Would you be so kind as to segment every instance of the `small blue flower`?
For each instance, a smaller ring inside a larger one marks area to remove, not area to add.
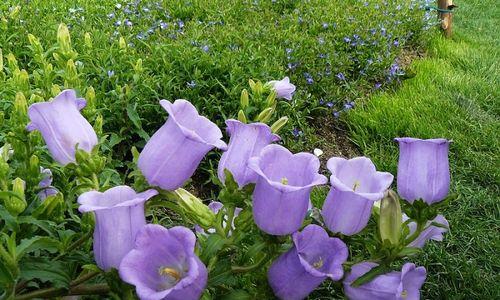
[[[210,49],[208,45],[204,45],[200,48],[205,52],[207,53],[211,50]]]
[[[193,89],[191,88],[195,88],[197,84],[196,83],[193,79],[191,82],[187,82],[187,87]]]
[[[329,24],[327,23],[323,23],[322,26],[325,30],[326,29],[329,27]]]
[[[374,88],[376,90],[380,88],[381,88],[382,84],[380,83],[375,83]]]
[[[323,98],[320,98],[319,103],[320,105],[324,105],[324,103],[325,103]]]
[[[344,39],[344,42],[349,43],[351,42],[351,39],[348,37],[344,37],[343,41]]]
[[[306,80],[307,84],[312,85],[314,82],[313,78],[310,77],[306,78]]]
[[[113,24],[116,26],[121,26],[121,22],[122,21],[118,20]]]
[[[177,23],[177,24],[179,28],[183,28],[185,25],[183,21],[181,20],[180,19]]]
[[[297,138],[303,134],[304,133],[300,130],[296,128],[295,127],[292,131],[293,136],[297,139]]]
[[[340,112],[338,111],[333,111],[332,114],[334,118],[339,118],[340,116]]]
[[[327,102],[326,105],[328,108],[332,108],[334,105],[334,103],[332,102]]]
[[[134,24],[129,20],[127,18],[124,22],[125,25],[129,27],[130,27]]]
[[[285,50],[287,54],[291,54],[293,51],[294,50],[290,48],[286,48]]]
[[[168,23],[164,22],[165,21],[160,21],[159,25],[161,29],[166,29],[168,27]]]
[[[339,73],[335,76],[340,80],[345,81],[346,79],[345,75],[343,73]]]
[[[324,44],[325,42],[324,38],[320,37],[318,39],[318,43],[320,44]]]
[[[110,78],[114,76],[114,74],[115,74],[113,70],[108,70],[107,73],[108,77]]]
[[[111,13],[106,16],[110,19],[111,19],[115,17],[115,14],[113,13]]]

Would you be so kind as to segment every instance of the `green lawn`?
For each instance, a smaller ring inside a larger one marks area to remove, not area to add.
[[[394,137],[405,136],[424,138],[443,137],[453,140],[450,156],[452,172],[452,191],[459,194],[459,199],[451,203],[445,214],[450,223],[451,231],[442,243],[432,243],[426,247],[426,253],[418,263],[425,265],[428,271],[428,277],[422,297],[432,299],[500,299],[499,279],[500,261],[498,254],[500,249],[500,208],[499,188],[500,176],[499,140],[500,126],[499,118],[500,108],[500,45],[498,35],[500,8],[494,0],[459,2],[454,21],[455,31],[452,40],[447,40],[438,36],[431,41],[427,58],[418,61],[412,66],[416,72],[416,77],[403,83],[402,87],[396,91],[377,94],[347,116],[351,137],[365,155],[371,157],[382,170],[396,172],[398,152]]]

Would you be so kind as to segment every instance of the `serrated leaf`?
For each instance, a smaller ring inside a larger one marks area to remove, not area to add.
[[[21,261],[20,266],[21,274],[21,278],[29,281],[30,280],[37,279],[43,282],[48,282],[52,283],[52,286],[56,288],[69,288],[71,280],[70,269],[65,263],[58,261],[51,261],[40,258],[32,258]]]
[[[0,286],[5,286],[10,284],[15,281],[14,280],[14,279],[7,266],[6,267],[4,263],[1,259],[0,262]]]
[[[203,251],[201,257],[202,260],[208,262],[208,260],[224,247],[225,243],[225,239],[220,236],[220,235],[216,234],[213,234],[209,235],[202,247]]]
[[[55,236],[56,234],[54,230],[57,226],[57,224],[53,222],[46,220],[39,220],[31,216],[22,216],[18,218],[19,223],[22,224],[31,224],[36,226],[43,230],[51,236]]]
[[[49,237],[36,236],[29,239],[23,239],[20,244],[16,248],[16,258],[18,261],[26,254],[38,250],[44,250],[53,253],[57,252],[59,249],[61,244],[59,241]]]

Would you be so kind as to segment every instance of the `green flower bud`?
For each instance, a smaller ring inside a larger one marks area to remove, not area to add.
[[[394,191],[390,190],[386,194],[386,195],[381,201],[380,209],[379,230],[382,241],[388,240],[394,245],[398,245],[401,236],[402,218],[402,213],[400,204],[399,199],[397,195]]]
[[[34,103],[43,102],[45,99],[41,96],[36,94],[32,94],[30,97],[29,103]]]
[[[27,116],[27,112],[28,108],[27,101],[23,93],[21,92],[17,92],[15,97],[14,106],[14,110],[18,116],[22,118]]]
[[[247,90],[245,88],[241,93],[240,102],[242,110],[249,106],[249,95]]]
[[[11,214],[16,216],[22,213],[25,209],[27,205],[25,198],[25,183],[21,178],[17,178],[12,181],[12,191],[15,196],[11,196],[9,200],[5,201],[5,207]]]
[[[34,53],[39,55],[42,54],[43,54],[43,48],[38,38],[31,34],[28,34],[28,38],[29,42],[33,49]]]
[[[59,93],[60,95],[61,90],[59,86],[60,85],[53,84],[51,88],[51,93],[54,97],[58,95]]]
[[[29,170],[33,177],[36,178],[39,176],[40,172],[39,159],[36,155],[32,155],[30,158],[29,165]]]
[[[13,72],[16,70],[19,70],[18,63],[15,57],[12,53],[9,53],[7,56],[7,64],[9,69]]]
[[[244,112],[242,111],[244,110],[240,110],[238,113],[238,120],[243,123],[247,123],[247,119]]]
[[[25,92],[29,91],[29,76],[26,70],[22,69],[24,70],[15,69],[13,72],[13,80],[14,84],[18,90],[27,91]]]
[[[0,73],[3,72],[4,65],[3,60],[3,53],[1,47],[0,50]]]
[[[53,220],[57,221],[63,219],[64,215],[64,210],[63,212],[64,204],[64,198],[62,193],[57,193],[57,194],[49,196],[43,200],[43,201],[33,212],[33,216],[39,219],[46,219]],[[85,215],[91,215],[90,213]]]
[[[93,45],[91,37],[89,32],[86,32],[84,36],[84,43],[87,48],[92,48]]]
[[[176,191],[170,192],[186,215],[190,219],[195,223],[206,229],[212,227],[216,219],[216,216],[208,206],[204,204],[201,200],[187,191],[181,188],[177,189]]]
[[[279,130],[284,126],[285,126],[288,121],[288,117],[284,116],[285,117],[282,117],[278,120],[272,124],[271,129],[273,133],[278,133]]]
[[[11,10],[9,14],[9,18],[14,19],[16,19],[20,12],[21,7],[18,5],[16,6]]]
[[[61,52],[65,54],[71,52],[72,48],[71,47],[71,39],[68,27],[63,23],[61,23],[58,28],[57,35],[57,39]]]
[[[274,112],[274,109],[271,107],[265,109],[258,115],[257,120],[258,121],[264,123],[266,123],[271,119]]]
[[[269,107],[275,107],[277,102],[276,99],[277,94],[276,91],[273,90],[269,95],[267,98],[266,102],[266,106]]]
[[[256,83],[251,79],[249,79],[249,83],[250,89],[253,90],[251,91],[255,93],[255,91]]]
[[[120,37],[119,40],[119,46],[121,50],[126,50],[127,46],[127,44],[124,38],[122,37]]]

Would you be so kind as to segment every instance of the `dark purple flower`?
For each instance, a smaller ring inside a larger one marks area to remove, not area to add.
[[[326,225],[332,232],[339,232],[346,235],[352,235],[358,233],[367,225],[374,202],[383,198],[385,190],[387,190],[393,181],[393,176],[389,173],[376,171],[375,167],[371,160],[365,157],[359,157],[348,160],[343,158],[333,157],[328,161],[327,166],[332,174],[330,181],[332,186],[323,206],[322,211],[323,218]]]
[[[252,196],[254,220],[258,227],[265,232],[274,235],[284,235],[292,233],[299,229],[307,213],[310,193],[314,186],[327,183],[326,177],[318,173],[320,164],[319,159],[312,154],[304,153],[293,154],[284,147],[277,145],[269,145],[262,150],[259,157],[254,157],[249,160],[249,168],[258,174],[257,182]]]
[[[96,219],[93,248],[96,263],[103,270],[108,271],[112,268],[118,268],[122,259],[133,247],[136,234],[146,223],[144,212],[144,203],[152,197],[159,193],[155,190],[151,189],[141,193],[137,193],[131,188],[127,186],[118,186],[108,190],[103,193],[95,191],[87,192],[79,196],[78,200],[80,213],[94,212]]]
[[[407,263],[403,265],[401,272],[394,271],[377,277],[371,281],[358,287],[352,287],[351,285],[355,280],[363,275],[378,264],[370,262],[363,262],[353,266],[343,282],[345,295],[351,300],[418,300],[420,297],[420,289],[425,281],[426,275],[426,271],[424,267],[417,267],[412,263]]]
[[[414,247],[423,248],[428,240],[443,241],[443,234],[449,230],[449,223],[443,215],[438,215],[431,221],[427,222],[426,227],[417,238],[407,246]],[[408,225],[409,231],[409,235],[412,235],[416,231],[417,225],[415,222],[409,222]],[[404,222],[408,220],[408,218],[404,213],[402,221]],[[432,223],[440,224],[446,228],[433,225]]]
[[[143,227],[137,235],[135,246],[123,259],[119,268],[119,273],[122,280],[135,286],[138,297],[144,300],[194,300],[199,299],[206,286],[208,277],[207,269],[194,252],[196,241],[195,234],[185,227],[180,226],[167,229],[159,225],[150,224]]]
[[[268,272],[268,281],[276,296],[281,299],[291,300],[298,299],[304,299],[326,279],[329,278],[335,281],[340,280],[344,274],[342,264],[348,259],[348,249],[344,242],[337,238],[331,238],[322,227],[315,225],[308,225],[300,232],[296,232],[292,234],[293,243],[293,247],[287,252],[279,257],[271,266]]]
[[[397,183],[398,194],[404,199],[411,203],[415,200],[422,199],[429,204],[441,201],[448,195],[450,184],[450,174],[448,156],[449,146],[450,142],[445,139],[432,139],[424,140],[413,138],[397,138],[396,140],[399,144],[400,150],[397,179]]]
[[[246,124],[236,120],[230,119],[226,121],[227,131],[230,137],[230,141],[227,151],[223,153],[218,166],[218,177],[223,183],[225,179],[224,169],[229,170],[240,187],[242,187],[249,183],[254,183],[257,179],[257,174],[248,167],[248,161],[251,157],[258,156],[263,148],[268,145],[279,140],[279,136],[273,134],[270,127],[263,123],[256,123]]]
[[[81,115],[80,110],[86,106],[86,101],[82,98],[76,98],[76,94],[74,90],[64,90],[50,102],[43,102],[32,104],[27,111],[31,122],[27,126],[27,131],[39,130],[45,142],[52,157],[58,162],[63,165],[73,162],[75,162],[75,152],[76,147],[90,153],[94,147],[98,142],[97,136],[89,122]]]
[[[288,76],[281,79],[283,80],[277,81],[271,81],[267,83],[275,90],[277,94],[277,98],[282,98],[287,100],[291,100],[296,88],[290,81],[289,77]]]
[[[176,100],[173,104],[166,100],[160,100],[161,106],[169,113],[169,117],[166,123],[152,136],[139,156],[138,165],[143,174],[151,185],[160,187],[167,190],[174,190],[180,187],[191,177],[204,156],[215,147],[224,150],[228,147],[221,139],[223,134],[216,125],[206,118],[199,115],[195,107],[189,101],[180,99],[182,100]]]

